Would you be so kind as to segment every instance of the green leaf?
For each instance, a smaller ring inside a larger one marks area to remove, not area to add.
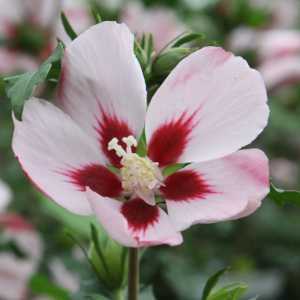
[[[72,40],[76,39],[78,35],[77,34],[74,30],[72,26],[66,16],[64,12],[62,12],[61,15],[61,20],[64,28],[66,32],[70,38]]]
[[[169,176],[176,172],[177,171],[187,166],[188,165],[190,164],[188,163],[179,163],[175,164],[168,166],[163,169],[163,171],[162,171],[164,176]]]
[[[214,287],[215,287],[219,280],[222,275],[230,269],[227,267],[217,272],[208,279],[208,281],[207,281],[203,291],[201,300],[207,300],[210,298],[208,298],[212,291]]]
[[[107,236],[103,237],[92,224],[91,229],[91,237],[92,243],[89,252],[89,259],[93,264],[102,283],[107,289],[114,292],[119,291],[123,288],[125,282],[127,277],[127,269],[128,253],[127,249],[108,237]]]
[[[64,47],[62,43],[59,43],[57,47],[50,57],[41,65],[37,71],[28,72],[20,75],[8,77],[5,78],[6,89],[6,93],[8,97],[11,101],[12,108],[16,116],[20,121],[23,109],[25,101],[29,99],[33,93],[35,87],[39,84],[45,81],[52,67],[55,63],[59,62],[62,56],[64,51]]]
[[[234,284],[230,284],[216,291],[211,293],[211,295],[209,295],[208,300],[239,300],[241,296],[243,296],[247,290],[248,286],[246,284],[242,283],[232,283]]]
[[[94,247],[98,257],[100,260],[105,272],[107,277],[110,277],[110,274],[109,269],[106,263],[106,260],[104,256],[101,248],[99,239],[98,234],[96,227],[92,224],[91,225],[91,238],[93,242]]]
[[[38,295],[49,296],[53,299],[66,300],[71,300],[71,298],[68,291],[63,288],[60,287],[49,281],[49,279],[45,276],[41,274],[37,274],[32,277],[30,281],[29,286],[32,292],[33,293]]]
[[[4,98],[6,97],[5,86],[5,82],[3,77],[0,77],[0,98]]]
[[[300,206],[300,192],[298,191],[288,190],[286,191],[275,187],[275,186],[271,184],[270,188],[270,192],[268,196],[269,198],[270,199],[274,201],[277,204],[281,206],[282,206],[286,204],[292,204]]]

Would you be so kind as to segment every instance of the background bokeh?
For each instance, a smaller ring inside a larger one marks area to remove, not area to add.
[[[116,19],[127,23],[132,30],[140,35],[144,32],[153,32],[156,51],[160,51],[170,40],[183,31],[191,30],[205,34],[206,44],[216,44],[246,58],[251,66],[261,71],[268,89],[271,113],[268,127],[254,144],[260,148],[264,149],[270,159],[272,181],[279,187],[298,190],[300,186],[299,168],[300,158],[300,0],[147,0],[141,1],[99,0],[92,3],[97,6],[103,19]],[[230,265],[233,270],[223,278],[226,282],[239,281],[249,284],[249,289],[245,299],[259,295],[261,300],[300,300],[300,209],[293,206],[280,207],[266,198],[261,208],[254,215],[242,220],[211,225],[197,225],[184,233],[185,242],[177,248],[161,247],[151,248],[144,253],[142,261],[142,280],[145,285],[153,284],[154,293],[157,299],[188,300],[200,299],[202,288],[207,277],[222,267]],[[88,238],[89,219],[79,220],[47,200],[30,183],[21,170],[11,150],[12,127],[10,102],[2,97],[0,104],[0,177],[12,192],[0,185],[0,220],[5,220],[0,240],[0,299],[8,300],[39,299],[46,295],[50,299],[76,299],[70,294],[79,290],[80,283],[94,276],[86,263],[80,250],[67,234],[67,229],[85,245]],[[66,43],[70,42],[61,25],[58,15],[61,4],[76,32],[82,31],[93,23],[88,1],[45,1],[45,6],[40,6],[42,1],[20,1],[0,0],[0,76],[6,76],[34,69],[54,48],[57,37]],[[56,98],[51,82],[41,91],[49,99]],[[2,193],[12,200],[5,209],[1,207]],[[12,289],[15,294],[1,295],[1,290]]]

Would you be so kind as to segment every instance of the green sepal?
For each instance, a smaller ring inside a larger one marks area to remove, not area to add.
[[[139,156],[144,157],[147,155],[147,145],[145,132],[144,129],[138,141],[137,149],[136,152]]]
[[[154,53],[154,45],[153,38],[152,34],[143,34],[143,35],[140,41],[136,39],[135,38],[134,47],[134,51],[137,58],[139,62],[141,67],[146,81],[150,78],[152,70],[152,60]]]
[[[150,81],[154,83],[162,80],[168,76],[170,72],[174,69],[179,62],[189,55],[194,52],[198,48],[186,48],[180,47],[178,48],[171,48],[161,53],[154,61],[152,67],[152,75]]]
[[[189,163],[178,163],[176,164],[170,165],[164,168],[162,172],[165,177],[169,176],[181,169],[189,165]]]
[[[205,39],[205,35],[201,33],[191,32],[185,32],[177,37],[172,41],[168,44],[167,48],[175,48],[180,47],[188,43],[197,43],[197,44],[204,41]]]

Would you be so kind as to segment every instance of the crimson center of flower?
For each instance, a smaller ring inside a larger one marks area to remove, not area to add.
[[[126,146],[126,150],[119,144],[119,140],[117,138],[113,138],[108,144],[108,150],[114,150],[121,159],[121,164],[122,166],[120,170],[122,185],[124,192],[130,195],[137,196],[141,198],[146,202],[151,205],[155,205],[155,193],[159,188],[162,184],[163,178],[160,168],[158,167],[158,163],[153,162],[147,157],[142,157],[137,154],[132,152],[132,147],[137,147],[137,140],[133,136],[129,136],[122,139]]]

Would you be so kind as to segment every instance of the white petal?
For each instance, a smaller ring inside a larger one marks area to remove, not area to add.
[[[117,138],[130,135],[139,136],[144,126],[146,106],[146,88],[141,68],[134,54],[133,46],[134,42],[134,37],[125,25],[112,22],[103,22],[90,28],[82,34],[67,47],[63,61],[63,68],[59,94],[61,107],[97,142],[104,153],[107,149],[107,144],[115,135]]]
[[[85,193],[77,189],[63,173],[73,168],[77,168],[88,165],[99,164],[104,161],[94,142],[73,122],[71,118],[49,102],[32,98],[26,102],[23,113],[22,122],[14,120],[15,128],[13,139],[13,150],[21,165],[24,170],[33,182],[46,194],[62,206],[76,213],[87,214],[91,213],[90,206],[85,196]]]
[[[201,181],[199,185],[199,191],[195,190],[192,194],[187,193],[181,200],[178,195],[184,194],[179,187],[169,186],[165,187],[166,193],[168,213],[176,226],[177,230],[182,230],[196,223],[213,223],[243,217],[252,213],[260,206],[262,201],[269,191],[269,177],[268,160],[262,151],[254,149],[242,150],[223,158],[207,162],[192,164],[178,172],[189,171]],[[183,190],[185,184],[189,184],[187,180],[181,182]],[[172,189],[177,188],[176,194]]]
[[[148,214],[143,212],[144,219],[138,219],[141,224],[145,226],[143,229],[139,228],[133,228],[131,222],[131,218],[121,212],[123,204],[121,202],[108,198],[104,198],[88,189],[87,192],[88,198],[96,216],[101,224],[112,238],[121,244],[128,247],[141,247],[158,245],[162,244],[177,245],[182,242],[182,238],[181,234],[175,231],[166,213],[161,209],[154,206],[150,206],[140,199],[141,204],[149,209],[150,211],[157,210],[157,216],[154,221],[149,223]],[[133,210],[131,217],[135,217],[137,212]]]
[[[216,47],[206,47],[192,54],[182,61],[171,73],[154,96],[148,110],[146,120],[146,136],[149,143],[149,157],[155,161],[167,163],[186,162],[198,162],[218,158],[232,153],[253,141],[266,126],[269,113],[266,91],[263,80],[258,72],[250,68],[245,60],[240,57],[236,57],[220,48]],[[168,157],[171,152],[173,157]]]

